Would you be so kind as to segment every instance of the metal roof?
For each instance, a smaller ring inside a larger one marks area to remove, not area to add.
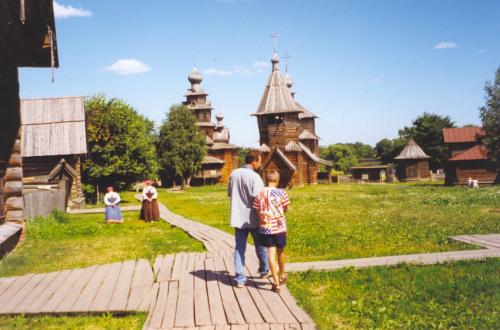
[[[432,158],[426,154],[416,142],[413,138],[411,138],[406,145],[400,154],[396,157],[394,159],[404,160],[407,159],[425,159]]]
[[[480,127],[465,127],[461,128],[444,128],[443,133],[444,143],[459,143],[476,142],[478,136],[484,135],[484,130]]]
[[[41,156],[87,154],[87,148],[84,103],[85,97],[68,97],[66,98],[28,99],[21,100],[21,130],[22,152],[22,157],[36,157]]]

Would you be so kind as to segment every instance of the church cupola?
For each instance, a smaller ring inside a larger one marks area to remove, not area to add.
[[[199,92],[201,91],[201,87],[200,85],[203,79],[202,75],[201,74],[197,69],[198,68],[194,67],[193,68],[192,72],[188,75],[188,79],[191,84],[191,88],[193,92]]]

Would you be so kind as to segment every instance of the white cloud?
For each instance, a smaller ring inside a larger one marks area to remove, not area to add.
[[[114,63],[110,66],[104,68],[104,71],[110,71],[119,74],[125,75],[142,73],[150,71],[152,69],[148,65],[139,61],[135,59],[120,59]]]
[[[81,17],[89,17],[93,15],[94,14],[90,11],[85,9],[72,7],[71,5],[64,5],[57,3],[59,2],[54,1],[53,4],[54,10],[54,14],[56,18],[60,18]]]
[[[445,49],[449,49],[458,48],[458,45],[454,42],[446,41],[448,42],[443,41],[438,43],[434,46],[434,49],[440,49],[438,50]]]
[[[237,75],[250,76],[257,74],[262,73],[266,71],[265,69],[270,67],[270,63],[263,61],[256,61],[250,65],[233,65],[232,67],[223,69],[209,68],[203,72],[207,75],[212,75],[224,77]]]

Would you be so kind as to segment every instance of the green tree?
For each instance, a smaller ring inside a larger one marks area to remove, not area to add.
[[[339,171],[348,172],[351,167],[358,164],[358,160],[356,156],[352,147],[346,144],[340,143],[336,143],[338,144],[333,144],[326,147],[320,147],[320,157],[332,161],[334,164],[334,168]]]
[[[389,139],[385,138],[376,143],[375,147],[376,155],[381,161],[384,164],[392,163],[394,158],[401,152],[404,147],[406,143],[405,139],[401,138]]]
[[[200,168],[203,158],[206,153],[206,138],[200,131],[196,124],[196,119],[193,113],[184,105],[172,105],[166,118],[160,128],[158,144],[158,152],[160,165],[164,174],[182,178],[182,187],[189,185],[190,179],[196,172]]]
[[[245,165],[245,159],[246,155],[250,152],[251,148],[245,147],[238,147],[237,150],[238,166],[241,167],[244,165]]]
[[[156,139],[154,123],[143,116],[138,114],[134,108],[122,100],[115,98],[108,99],[102,94],[97,94],[85,102],[85,109],[87,132],[88,154],[82,165],[82,180],[87,186],[87,192],[91,192],[93,187],[98,187],[102,192],[106,186],[112,185],[120,189],[127,188],[133,183],[149,177],[155,178],[158,170],[155,147]]]
[[[347,146],[351,147],[352,150],[355,155],[358,159],[362,159],[373,158],[375,155],[375,151],[373,147],[371,145],[365,144],[361,142],[356,142],[354,143],[346,143]]]
[[[456,126],[449,116],[442,116],[425,112],[424,114],[418,117],[412,122],[412,126],[403,128],[399,132],[400,137],[407,141],[412,137],[430,157],[429,165],[432,170],[442,168],[448,157],[448,147],[444,144],[442,132],[444,128],[452,128]]]
[[[495,163],[498,169],[500,166],[500,66],[496,72],[495,81],[492,83],[488,81],[485,86],[486,97],[485,95],[486,104],[480,108],[480,116],[485,134],[481,139],[482,144],[488,148],[489,156]]]

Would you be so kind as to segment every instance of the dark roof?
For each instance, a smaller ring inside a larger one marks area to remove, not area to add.
[[[58,67],[58,57],[56,36],[53,7],[53,0],[2,0],[0,3],[0,41],[0,63],[14,66],[25,67]],[[21,16],[21,7],[24,2],[24,20]],[[50,46],[50,36],[52,39],[52,50]]]
[[[444,143],[456,143],[477,142],[477,135],[482,135],[485,133],[481,127],[464,127],[462,128],[444,128],[443,133]]]
[[[449,161],[458,161],[477,160],[484,160],[488,159],[487,154],[487,150],[484,146],[480,145],[477,145],[464,151],[450,158]]]
[[[426,159],[430,158],[412,138],[411,138],[406,145],[400,154],[396,157],[394,159],[404,160],[409,159]]]

